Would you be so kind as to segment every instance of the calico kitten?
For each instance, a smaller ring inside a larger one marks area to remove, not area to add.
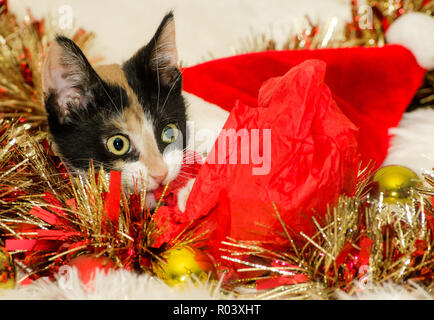
[[[50,137],[55,151],[71,171],[86,171],[92,158],[97,169],[101,165],[108,169],[122,171],[123,185],[131,190],[136,182],[147,180],[147,190],[152,191],[176,178],[180,171],[184,149],[187,143],[186,132],[186,107],[182,92],[182,75],[177,66],[177,54],[173,13],[169,13],[165,16],[152,39],[131,58],[120,66],[115,64],[92,67],[82,52],[74,42],[59,35],[47,51],[43,67],[43,87]]]

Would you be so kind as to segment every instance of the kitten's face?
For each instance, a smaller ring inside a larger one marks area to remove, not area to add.
[[[158,186],[176,178],[180,170],[186,138],[186,112],[182,94],[182,78],[177,66],[177,56],[173,15],[169,13],[163,20],[155,35],[148,45],[139,50],[133,57],[122,65],[108,65],[92,68],[80,49],[69,39],[58,37],[48,50],[43,69],[43,85],[50,135],[56,151],[71,169],[80,170],[87,170],[91,158],[97,168],[101,165],[108,170],[122,171],[123,184],[131,190],[136,182],[138,187],[145,187],[150,191],[155,190]],[[146,180],[147,186],[141,185]]]

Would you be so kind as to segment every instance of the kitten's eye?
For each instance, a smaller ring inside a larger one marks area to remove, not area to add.
[[[109,151],[114,154],[120,156],[124,155],[129,152],[130,148],[130,142],[127,137],[126,137],[122,135],[114,135],[107,140],[107,144],[106,144]]]
[[[179,131],[175,124],[169,124],[162,130],[161,139],[162,141],[167,144],[173,143],[178,137]]]

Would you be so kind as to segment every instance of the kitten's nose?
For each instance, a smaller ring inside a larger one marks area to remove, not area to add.
[[[159,184],[159,185],[163,183],[163,182],[166,178],[168,173],[167,170],[166,171],[159,173],[155,175],[152,174],[150,175],[153,180],[158,184]]]

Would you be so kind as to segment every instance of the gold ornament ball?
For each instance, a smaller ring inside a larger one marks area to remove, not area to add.
[[[409,168],[397,165],[388,165],[377,170],[373,178],[373,181],[371,195],[378,198],[382,192],[383,196],[383,201],[386,203],[406,203],[411,201],[411,190],[418,186],[421,182],[419,176]]]
[[[15,268],[11,257],[7,251],[4,248],[0,247],[0,289],[11,289],[15,287],[16,280],[15,273]]]
[[[188,246],[184,246],[182,247],[175,247],[170,249],[163,253],[161,257],[164,261],[156,261],[153,265],[153,271],[157,276],[171,286],[179,285],[189,280],[193,281],[197,279],[202,282],[206,280],[210,272],[213,273],[214,269],[214,265],[209,257],[198,249],[195,249]]]

